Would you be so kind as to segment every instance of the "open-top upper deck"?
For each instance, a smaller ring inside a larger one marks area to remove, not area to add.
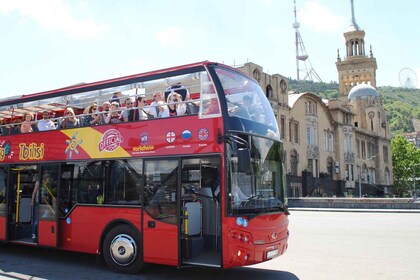
[[[252,79],[233,68],[216,63],[206,61],[197,63],[97,82],[76,85],[54,90],[0,100],[1,139],[3,149],[0,153],[0,161],[15,161],[11,153],[19,154],[19,160],[39,160],[39,154],[42,150],[44,160],[122,157],[151,153],[151,149],[157,153],[157,147],[165,148],[157,154],[212,152],[220,151],[220,140],[227,130],[250,132],[278,140],[278,129],[274,115],[265,96],[258,84]],[[24,155],[23,151],[29,151],[28,157]],[[163,98],[158,100],[159,95]]]

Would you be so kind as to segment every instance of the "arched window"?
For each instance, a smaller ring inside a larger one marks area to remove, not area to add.
[[[368,172],[366,164],[363,164],[362,173],[362,182],[367,182],[368,178]]]
[[[282,95],[283,94],[285,94],[287,90],[287,86],[286,82],[282,79],[280,82],[280,87]]]
[[[291,171],[291,175],[296,176],[298,175],[298,162],[299,160],[297,151],[294,149],[293,149],[290,154]]]
[[[287,153],[284,149],[282,152],[282,161],[283,161],[285,166],[284,167],[286,171],[287,169]]]
[[[272,89],[271,85],[267,85],[266,90],[266,94],[267,98],[271,99],[272,97],[273,99],[273,87]]]
[[[373,185],[374,184],[376,183],[376,172],[375,168],[371,168],[371,177],[370,181]]]
[[[334,162],[332,158],[332,157],[328,157],[327,160],[327,172],[330,176],[331,179],[333,175],[334,164]]]
[[[385,169],[385,183],[386,185],[390,185],[390,172],[387,166]]]

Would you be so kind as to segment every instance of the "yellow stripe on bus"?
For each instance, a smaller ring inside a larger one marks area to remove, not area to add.
[[[100,144],[103,139],[103,134],[95,129],[91,127],[86,127],[82,128],[60,131],[70,138],[69,143],[68,149],[70,149],[76,153],[78,152],[77,149],[81,149],[85,151],[91,158],[103,158],[126,157],[130,157],[130,154],[122,148],[119,144],[115,149],[109,150],[104,149],[100,149]]]

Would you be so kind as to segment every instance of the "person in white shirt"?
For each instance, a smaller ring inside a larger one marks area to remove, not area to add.
[[[170,116],[168,107],[165,102],[161,101],[159,101],[158,103],[157,101],[158,109],[157,118],[165,118]]]
[[[158,107],[158,103],[159,101],[163,101],[163,97],[161,92],[155,92],[153,95],[153,101],[150,105],[149,113],[152,114],[156,119],[158,116],[158,111],[159,111]]]
[[[172,93],[168,95],[167,102],[170,116],[177,116],[184,115],[186,112],[186,107],[185,103],[179,103],[182,102],[182,96],[179,94],[175,92],[172,92]]]
[[[40,131],[55,130],[56,128],[55,124],[50,120],[50,114],[48,111],[44,111],[42,114],[43,118],[38,123],[38,130]]]

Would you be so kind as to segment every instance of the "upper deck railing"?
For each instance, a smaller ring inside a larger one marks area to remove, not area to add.
[[[242,131],[262,135],[279,140],[277,121],[269,103],[260,86],[254,79],[228,66],[207,62],[188,65],[98,82],[78,85],[51,91],[0,100],[0,127],[2,135],[43,131],[49,129],[62,129],[86,126],[120,123],[154,118],[163,118],[198,114],[198,119],[221,117],[223,113],[228,117],[225,128],[232,131]]]

